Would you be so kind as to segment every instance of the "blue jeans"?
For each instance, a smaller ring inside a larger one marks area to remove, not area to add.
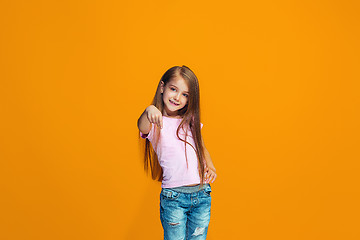
[[[204,188],[195,192],[190,193],[180,192],[172,189],[162,188],[160,195],[160,217],[164,232],[164,240],[204,240],[206,239],[208,227],[210,220],[211,196],[210,197],[211,188],[208,183]]]

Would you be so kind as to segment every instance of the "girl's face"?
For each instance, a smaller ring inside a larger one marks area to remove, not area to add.
[[[171,79],[164,87],[164,81],[161,81],[161,91],[164,104],[164,110],[165,110],[163,114],[166,116],[176,116],[178,113],[178,111],[185,107],[188,102],[188,97],[189,91],[188,86],[184,79],[180,76],[176,76]]]

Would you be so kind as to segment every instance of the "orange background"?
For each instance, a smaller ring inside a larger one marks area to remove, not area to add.
[[[142,170],[142,152],[136,124],[138,117],[151,102],[161,75],[170,67],[183,64],[189,66],[199,78],[201,93],[201,120],[204,124],[203,137],[217,169],[218,178],[213,185],[212,217],[207,239],[285,240],[360,239],[359,138],[359,66],[360,61],[359,36],[359,5],[357,1],[163,1],[0,1],[1,30],[0,135],[0,182],[1,186],[0,239],[8,240],[77,239],[162,239],[162,230],[159,218],[159,203],[160,183],[152,181]]]

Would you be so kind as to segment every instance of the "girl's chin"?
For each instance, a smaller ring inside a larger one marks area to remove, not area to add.
[[[167,108],[170,110],[175,111],[177,111],[181,109],[181,107],[173,104],[171,103],[170,103]]]
[[[177,114],[179,110],[183,109],[175,106],[169,106],[171,107],[166,107],[168,113],[175,114]]]

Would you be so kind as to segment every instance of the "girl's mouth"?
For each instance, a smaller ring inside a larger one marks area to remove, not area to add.
[[[169,100],[172,104],[176,106],[180,105],[181,104],[177,104],[173,102],[170,100]]]

